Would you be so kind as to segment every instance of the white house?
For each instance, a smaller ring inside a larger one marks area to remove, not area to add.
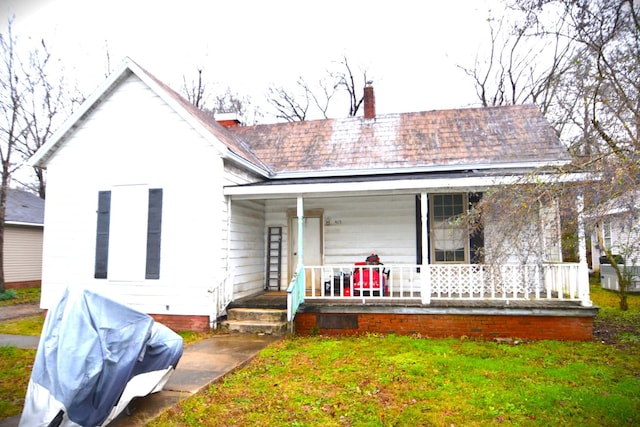
[[[372,87],[365,88],[365,117],[252,126],[225,127],[195,107],[128,58],[30,161],[48,170],[48,190],[45,220],[42,308],[50,308],[66,286],[86,286],[153,316],[176,329],[202,329],[214,324],[231,300],[245,300],[266,291],[288,291],[289,318],[299,331],[324,316],[313,311],[342,303],[341,316],[361,306],[385,306],[380,316],[412,306],[426,313],[444,300],[490,301],[494,308],[473,315],[495,317],[495,305],[525,303],[518,315],[533,316],[543,325],[548,319],[576,324],[580,332],[568,339],[586,339],[594,313],[590,306],[585,264],[561,264],[560,238],[551,202],[538,217],[547,231],[541,238],[542,253],[533,263],[492,265],[478,257],[479,249],[494,244],[500,219],[489,220],[482,234],[473,235],[449,218],[462,213],[489,188],[511,182],[533,171],[568,163],[568,155],[539,111],[533,105],[376,115]],[[380,255],[386,271],[385,294],[369,299],[353,287],[354,265],[374,252]],[[501,310],[496,324],[509,323]]]
[[[609,201],[604,210],[604,214],[599,217],[599,225],[602,232],[605,246],[610,249],[611,253],[620,259],[621,268],[625,269],[632,275],[630,291],[640,291],[640,203],[638,199],[640,191],[631,191],[618,198]],[[605,254],[600,246],[596,233],[592,231],[591,238],[592,269],[599,272],[602,285],[604,289],[619,290],[617,273],[605,258]]]

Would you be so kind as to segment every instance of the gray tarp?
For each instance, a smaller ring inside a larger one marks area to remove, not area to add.
[[[124,408],[133,397],[159,391],[175,368],[182,354],[183,345],[181,337],[148,316],[91,291],[83,290],[71,291],[67,289],[58,305],[49,311],[44,326],[29,384],[20,426],[46,426],[58,415],[63,414],[61,425],[99,426],[111,420]],[[129,382],[139,385],[145,381],[154,381],[142,387],[144,394],[129,391],[126,395],[127,402],[122,402],[123,393]]]

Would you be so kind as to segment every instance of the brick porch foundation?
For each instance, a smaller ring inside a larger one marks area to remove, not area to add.
[[[520,307],[512,309],[504,308],[439,308],[412,310],[362,306],[358,308],[338,307],[313,307],[306,307],[295,315],[295,333],[301,335],[316,333],[332,335],[349,335],[369,333],[408,335],[419,334],[426,337],[440,338],[451,337],[467,337],[491,339],[498,338],[511,338],[545,340],[558,340],[591,341],[593,332],[593,320],[599,309],[582,307],[560,308]]]

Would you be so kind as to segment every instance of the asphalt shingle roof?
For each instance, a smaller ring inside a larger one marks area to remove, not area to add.
[[[13,222],[28,223],[40,225],[44,224],[44,211],[45,201],[36,195],[27,191],[15,189],[8,189],[7,194],[7,198],[5,218],[5,222]]]
[[[568,155],[555,133],[537,107],[528,105],[473,108],[381,115],[373,119],[366,119],[361,117],[272,124],[233,128],[229,130],[244,140],[253,153],[277,173],[343,170],[365,170],[378,169],[493,164],[498,167],[502,163],[568,160]]]

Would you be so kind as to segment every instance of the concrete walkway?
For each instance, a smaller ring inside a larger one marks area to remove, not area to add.
[[[268,335],[230,334],[221,334],[186,346],[177,368],[165,386],[163,391],[134,400],[129,406],[130,415],[123,413],[111,423],[109,427],[130,427],[143,426],[163,411],[206,387],[223,376],[248,362],[262,349],[281,338]],[[38,337],[24,337],[0,335],[0,345],[30,346],[37,345]],[[13,427],[18,426],[20,416],[0,420],[0,427]],[[16,343],[11,345],[10,340]]]

